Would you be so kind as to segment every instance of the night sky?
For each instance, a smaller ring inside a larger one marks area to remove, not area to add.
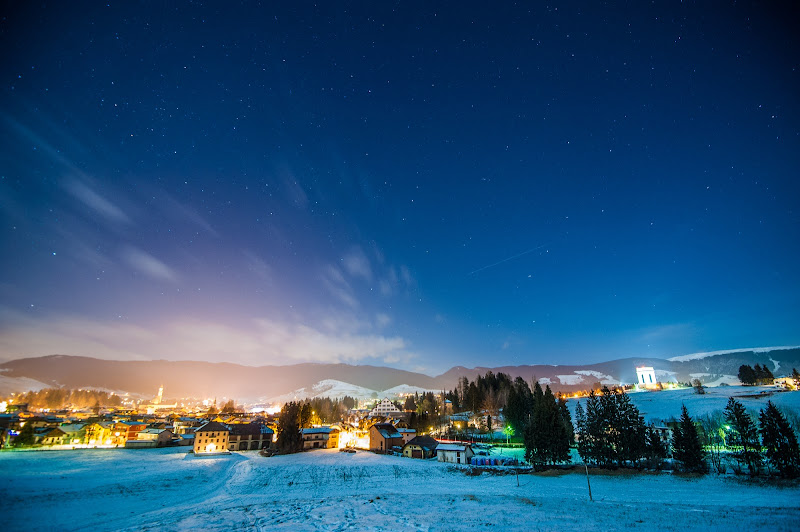
[[[252,365],[314,361],[385,365],[435,374],[454,366],[587,363],[632,356],[666,357],[701,351],[800,344],[800,52],[798,13],[750,3],[633,2],[623,7],[574,3],[397,2],[332,3],[177,3],[3,2],[0,33],[0,360],[59,353],[107,358],[229,361]]]

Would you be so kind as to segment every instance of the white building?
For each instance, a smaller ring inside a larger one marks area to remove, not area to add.
[[[403,413],[387,398],[383,398],[369,413],[369,417],[401,417]]]
[[[657,382],[654,369],[653,367],[636,367],[637,379],[637,386],[641,388],[649,388],[657,386]]]

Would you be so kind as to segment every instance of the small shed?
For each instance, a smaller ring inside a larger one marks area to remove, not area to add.
[[[470,445],[466,443],[441,443],[436,449],[439,462],[462,464],[469,464],[471,459],[475,454]]]

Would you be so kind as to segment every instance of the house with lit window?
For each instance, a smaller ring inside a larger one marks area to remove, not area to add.
[[[230,430],[228,448],[231,451],[258,450],[268,448],[272,443],[274,432],[271,428],[261,423],[255,422],[251,423],[239,423],[229,425]]]
[[[40,428],[34,429],[34,433],[35,443],[46,446],[59,445],[63,444],[66,433],[59,428],[55,427],[44,427]]]
[[[396,430],[402,435],[403,439],[403,443],[406,444],[416,437],[416,429],[398,427]]]
[[[337,448],[339,440],[339,429],[335,427],[315,427],[302,429],[303,450],[321,448]]]
[[[113,423],[109,422],[95,422],[86,426],[85,435],[85,441],[87,445],[92,446],[112,445],[112,435]]]
[[[207,454],[224,453],[228,452],[229,439],[230,429],[225,425],[219,422],[211,421],[201,426],[195,431],[194,438],[193,452],[198,455]]]
[[[133,442],[150,442],[150,446],[160,447],[170,445],[174,436],[173,432],[171,430],[162,428],[153,428],[151,427],[139,432],[136,440],[128,440],[126,444]],[[140,447],[145,445],[139,444]]]
[[[147,428],[147,423],[136,421],[119,421],[113,424],[111,432],[112,445],[124,445],[127,440],[132,440],[136,439],[139,432]]]
[[[394,447],[402,448],[403,444],[403,437],[391,423],[376,423],[369,428],[369,450],[380,453],[390,453]]]
[[[393,404],[388,398],[384,398],[371,410],[368,417],[373,418],[381,417],[384,418],[392,418],[399,419],[404,417],[404,413]]]
[[[403,446],[402,452],[404,457],[413,458],[427,459],[436,456],[436,450],[439,442],[430,436],[425,435],[421,435],[415,437]]]

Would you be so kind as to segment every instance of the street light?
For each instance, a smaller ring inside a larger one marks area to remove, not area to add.
[[[503,433],[506,435],[507,439],[507,447],[509,443],[509,437],[514,434],[514,431],[512,426],[510,425],[506,425],[503,430]]]

